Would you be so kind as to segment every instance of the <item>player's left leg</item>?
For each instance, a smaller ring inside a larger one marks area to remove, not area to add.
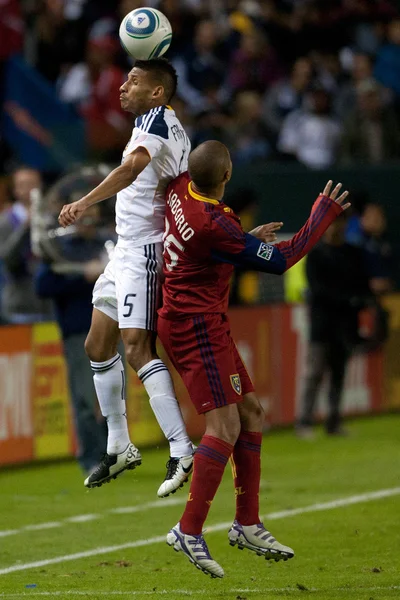
[[[292,549],[279,543],[265,527],[261,522],[259,515],[259,494],[261,471],[261,455],[262,433],[264,421],[264,412],[258,399],[255,394],[253,385],[235,345],[230,337],[237,372],[240,380],[241,391],[243,395],[243,401],[238,406],[241,428],[240,434],[234,448],[231,460],[234,479],[236,502],[236,513],[234,522],[228,534],[230,545],[236,545],[240,548],[247,548],[268,559],[285,560],[295,555]]]
[[[235,488],[236,502],[236,513],[234,522],[228,534],[229,542],[232,546],[237,545],[239,549],[247,548],[268,559],[285,560],[294,556],[293,550],[277,541],[270,532],[266,530],[259,516],[259,493],[261,470],[261,453],[262,431],[264,416],[262,408],[254,392],[243,395],[243,401],[238,407],[241,423],[241,431],[234,448],[231,462]]]
[[[141,329],[122,329],[121,333],[125,348],[126,358],[131,367],[136,371],[148,394],[151,407],[164,434],[169,443],[170,449],[170,458],[167,465],[167,474],[158,491],[158,497],[164,497],[174,492],[187,481],[193,469],[193,446],[187,434],[180,408],[176,398],[171,376],[165,364],[157,355],[155,344],[156,336],[154,332]]]
[[[158,496],[163,497],[175,492],[188,479],[193,467],[193,446],[187,434],[180,408],[176,398],[173,383],[167,367],[157,354],[155,345],[157,321],[157,311],[161,300],[162,244],[151,244],[138,248],[132,248],[121,242],[117,257],[119,277],[116,283],[119,325],[128,363],[137,373],[149,396],[150,404],[160,426],[170,445],[170,458],[167,464],[167,471],[165,479],[158,491]]]

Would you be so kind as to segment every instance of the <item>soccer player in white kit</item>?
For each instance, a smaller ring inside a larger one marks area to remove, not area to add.
[[[94,373],[94,382],[102,414],[107,419],[108,429],[107,453],[101,463],[85,481],[86,487],[97,487],[110,480],[126,469],[132,469],[141,464],[140,452],[130,440],[126,416],[124,365],[116,347],[122,336],[128,363],[137,373],[148,393],[151,405],[159,424],[170,444],[170,454],[166,477],[158,491],[160,498],[180,488],[189,476],[193,465],[193,447],[186,431],[169,372],[156,353],[156,319],[161,297],[162,254],[165,207],[165,190],[170,181],[186,170],[190,146],[190,141],[169,103],[176,90],[177,78],[174,68],[164,59],[154,59],[150,61],[137,61],[120,89],[121,107],[137,116],[131,138],[123,152],[122,163],[107,176],[104,181],[83,198],[62,208],[59,218],[61,226],[70,225],[82,216],[87,207],[116,195],[116,229],[118,239],[112,258],[94,286],[92,325],[84,345]]]

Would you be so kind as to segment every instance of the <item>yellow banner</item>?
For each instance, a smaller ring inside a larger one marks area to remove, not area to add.
[[[68,387],[62,345],[58,328],[54,323],[34,324],[32,343],[33,365],[33,408],[34,432],[34,454],[36,459],[42,459],[69,456],[71,452],[71,440]]]

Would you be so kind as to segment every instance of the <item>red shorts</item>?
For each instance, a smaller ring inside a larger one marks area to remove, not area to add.
[[[222,406],[241,402],[243,395],[254,391],[253,385],[231,336],[228,319],[224,315],[218,314],[208,314],[181,320],[171,320],[158,317],[158,335],[172,363],[184,382],[194,406],[199,414],[204,413]]]

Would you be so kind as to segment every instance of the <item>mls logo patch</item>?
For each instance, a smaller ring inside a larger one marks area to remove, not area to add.
[[[239,395],[241,395],[242,391],[240,376],[237,374],[233,374],[235,375],[231,375],[230,378],[231,384],[235,392]]]
[[[273,251],[274,247],[270,245],[265,243],[261,243],[257,252],[257,256],[258,256],[263,259],[269,261],[271,258]]]

